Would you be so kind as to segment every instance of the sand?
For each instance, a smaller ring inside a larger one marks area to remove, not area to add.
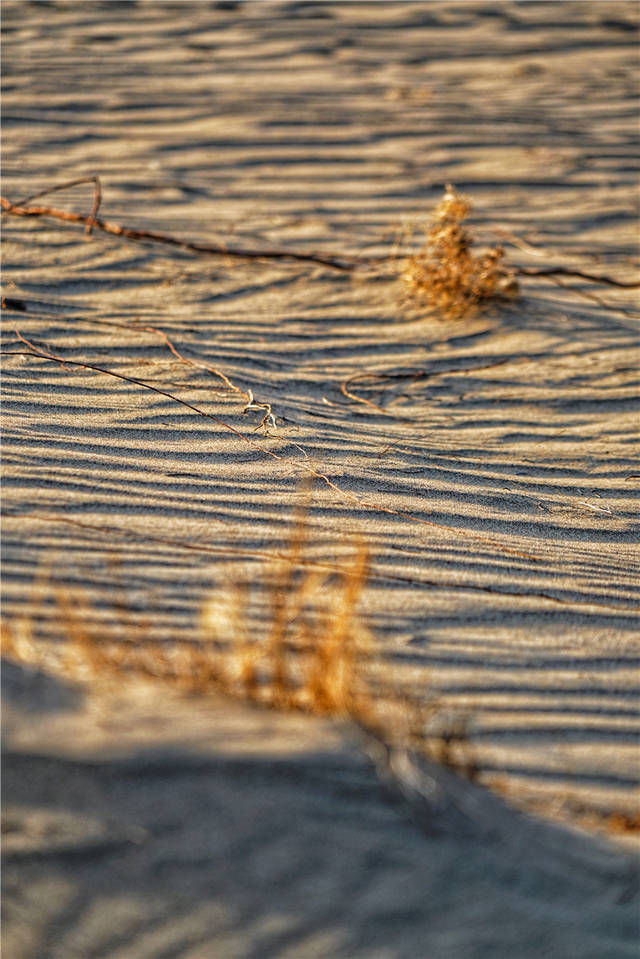
[[[167,638],[194,636],[204,600],[227,582],[260,579],[262,562],[282,549],[306,479],[314,477],[309,559],[336,565],[363,539],[373,560],[363,608],[389,662],[450,712],[467,712],[482,781],[508,798],[466,787],[481,811],[470,830],[426,802],[417,785],[447,773],[378,763],[342,729],[299,717],[277,717],[220,701],[167,700],[165,693],[91,693],[8,668],[4,798],[9,811],[4,946],[12,956],[549,956],[633,956],[637,937],[633,854],[611,830],[611,815],[634,817],[638,810],[638,308],[636,292],[581,283],[525,281],[519,299],[456,322],[407,307],[392,269],[345,274],[313,264],[200,257],[161,245],[135,243],[50,220],[4,218],[4,293],[25,308],[3,310],[4,349],[24,349],[14,330],[49,351],[154,384],[210,414],[214,420],[130,382],[25,356],[3,356],[3,606],[7,620],[30,614],[44,631],[55,628],[54,595],[85,590],[99,618]],[[6,3],[4,11],[4,194],[15,201],[68,178],[101,175],[104,219],[200,241],[366,255],[385,254],[409,229],[421,229],[449,182],[473,198],[473,229],[486,242],[504,242],[511,262],[523,266],[563,265],[632,280],[637,274],[637,8],[632,3],[498,4]],[[42,201],[88,214],[92,189],[85,185]],[[277,426],[260,429],[262,416],[206,365],[271,408]],[[380,784],[387,774],[406,798],[389,803]],[[178,361],[158,330],[197,365]]]

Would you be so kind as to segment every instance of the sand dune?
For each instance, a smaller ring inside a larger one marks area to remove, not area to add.
[[[598,827],[611,813],[638,814],[638,313],[635,292],[577,283],[525,281],[518,300],[456,323],[405,306],[393,269],[345,274],[309,264],[200,257],[159,245],[130,242],[50,220],[4,220],[4,293],[24,308],[3,310],[4,349],[25,350],[14,330],[46,350],[147,382],[196,406],[215,420],[132,383],[22,355],[4,356],[3,584],[6,617],[31,614],[48,630],[55,590],[83,588],[106,619],[115,603],[124,619],[158,637],[193,636],[203,601],[220,584],[259,577],[262,560],[282,548],[305,478],[314,477],[309,559],[335,565],[363,538],[373,558],[364,606],[385,654],[419,689],[472,716],[473,741],[485,784],[498,782],[513,802],[545,816]],[[366,255],[387,254],[405,228],[421,227],[450,181],[474,199],[473,230],[488,242],[505,241],[510,262],[525,266],[560,264],[633,279],[637,249],[637,147],[637,11],[628,3],[439,4],[22,4],[4,4],[4,194],[14,201],[74,176],[101,175],[104,219],[196,240]],[[198,896],[167,918],[176,945],[159,946],[168,885],[121,942],[90,923],[101,894],[70,906],[70,877],[29,860],[15,872],[19,898],[34,875],[51,893],[51,912],[25,940],[22,955],[196,956],[225,955],[507,956],[531,938],[531,956],[631,955],[633,934],[617,922],[612,895],[590,926],[580,919],[629,866],[596,865],[594,884],[574,889],[562,921],[551,920],[554,882],[533,859],[515,920],[495,904],[511,882],[506,852],[485,887],[480,851],[464,866],[465,846],[451,837],[413,847],[408,825],[379,802],[373,771],[311,723],[304,726],[303,760],[286,740],[283,762],[333,772],[318,801],[340,818],[342,781],[359,780],[352,809],[370,810],[371,825],[339,826],[334,845],[359,848],[352,881],[326,863],[327,912],[308,913],[295,935],[265,898],[254,927],[239,928],[256,904],[238,892],[250,836],[233,831],[239,845],[202,854],[232,870],[228,885],[176,872]],[[116,734],[86,746],[73,802],[34,786],[38,808],[94,814],[152,829],[124,785],[121,801],[103,785],[129,776],[107,756]],[[262,782],[297,803],[295,788],[274,784],[267,732],[261,731],[250,768],[216,758],[222,739],[210,742],[205,780],[217,784],[216,810],[233,805],[249,776],[258,810]],[[19,721],[9,733],[12,802],[22,808],[24,763],[37,784],[69,768],[40,723],[21,741]],[[399,833],[402,889],[422,888],[384,911]],[[92,189],[82,186],[42,201],[88,214]],[[329,904],[346,898],[366,903],[347,940],[348,916],[329,924]],[[260,429],[261,416],[210,367],[272,409],[277,428]],[[445,921],[435,889],[453,882],[461,900]],[[220,922],[197,911],[222,895],[230,910]],[[158,702],[157,750],[166,750],[169,721]],[[379,816],[385,851],[364,853]],[[73,740],[86,708],[77,702],[65,736]],[[271,846],[265,823],[263,860],[294,855]],[[37,913],[26,898],[11,928]],[[578,879],[568,851],[560,884]],[[182,746],[186,757],[194,746],[186,719]],[[180,797],[191,790],[190,771],[180,774]],[[207,829],[204,798],[193,822]],[[101,868],[83,851],[85,867],[95,877]],[[179,362],[162,333],[193,363]],[[245,715],[243,736],[262,722]],[[145,859],[138,880],[146,884],[152,865]],[[311,866],[302,885],[315,897]],[[103,881],[118,888],[111,864]],[[286,908],[299,915],[298,892]]]

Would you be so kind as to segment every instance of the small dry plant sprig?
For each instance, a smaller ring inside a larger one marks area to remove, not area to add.
[[[463,223],[472,208],[470,200],[456,192],[449,184],[444,195],[436,210],[434,220],[428,231],[427,243],[415,254],[407,258],[402,276],[411,300],[419,304],[427,304],[440,310],[449,319],[457,318],[492,299],[517,296],[518,286],[514,273],[504,266],[504,250],[500,247],[493,247],[481,253],[473,252],[473,238]]]

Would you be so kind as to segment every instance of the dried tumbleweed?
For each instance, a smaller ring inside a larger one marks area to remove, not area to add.
[[[500,246],[479,254],[472,252],[473,239],[463,224],[471,209],[471,201],[457,193],[452,186],[447,186],[446,193],[437,208],[434,220],[428,232],[428,241],[421,250],[407,259],[402,276],[413,300],[419,303],[426,303],[441,310],[447,318],[456,318],[488,300],[499,297],[512,297],[518,293],[518,285],[514,274],[503,265],[504,251]]]

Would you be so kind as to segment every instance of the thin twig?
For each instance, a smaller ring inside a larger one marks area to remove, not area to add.
[[[550,277],[552,283],[560,289],[567,290],[573,294],[583,299],[596,304],[610,311],[625,316],[637,318],[639,314],[634,310],[630,310],[614,304],[607,302],[590,290],[579,288],[575,286],[571,286],[567,283],[563,283],[562,280],[556,277]]]
[[[241,547],[208,545],[164,537],[139,529],[114,525],[96,524],[71,518],[65,514],[29,512],[20,514],[7,511],[5,516],[48,523],[56,522],[85,530],[96,531],[106,536],[131,537],[137,541],[152,542],[167,547],[204,554],[231,556],[253,559],[287,559],[287,551],[260,550],[253,546]],[[542,598],[560,605],[575,605],[574,599],[563,599],[549,592],[530,592],[466,582],[458,583],[447,583],[447,588],[463,592],[478,592],[509,596]],[[442,586],[442,580],[397,574],[379,569],[374,565],[368,579],[373,582],[396,582],[414,586],[429,586],[438,588]],[[312,561],[306,556],[302,562],[305,569],[338,573],[340,566],[328,562]],[[618,609],[621,607],[608,603],[598,603],[590,598],[587,605],[594,605],[604,609]]]
[[[30,348],[32,354],[58,363],[65,368],[69,366],[73,366],[93,371],[114,377],[144,388],[168,398],[217,423],[230,431],[249,444],[254,445],[269,455],[277,459],[281,458],[268,449],[253,443],[243,433],[213,414],[209,413],[171,393],[154,386],[149,383],[106,368],[85,362],[70,360],[44,350],[34,344],[20,333],[16,327],[15,332],[18,338]],[[25,355],[23,351],[0,350],[4,354],[18,353]]]
[[[23,199],[5,209],[5,213],[13,213],[15,208],[25,208],[27,204],[33,201],[51,193],[64,190],[83,183],[92,182],[94,185],[94,200],[91,212],[86,221],[86,236],[90,235],[92,228],[96,221],[97,214],[100,207],[102,196],[100,176],[95,175],[78,178],[55,185]]]
[[[0,354],[32,356],[49,360],[57,363],[64,367],[73,366],[83,369],[90,370],[128,382],[168,398],[202,416],[215,422],[232,433],[248,445],[272,459],[285,463],[291,463],[288,459],[248,437],[231,425],[214,414],[207,412],[172,393],[154,386],[147,382],[91,363],[70,360],[39,348],[25,337],[16,329],[19,340],[28,346],[29,350],[19,350],[1,349]],[[543,558],[532,553],[506,546],[489,537],[473,531],[458,529],[401,510],[397,510],[361,498],[354,493],[341,487],[328,476],[308,463],[298,461],[293,464],[302,471],[322,482],[342,499],[348,501],[360,509],[392,515],[419,525],[437,529],[450,534],[455,534],[490,545],[499,552],[537,562],[542,562]]]
[[[550,250],[531,244],[511,231],[503,228],[499,228],[492,231],[498,236],[506,240],[514,246],[526,253],[540,257],[545,256],[552,256],[553,254]]]
[[[538,268],[515,267],[513,271],[518,275],[533,277],[560,276],[574,277],[586,280],[592,282],[622,288],[640,288],[640,282],[636,281],[621,281],[605,275],[597,275],[578,270],[561,267],[551,268]]]
[[[354,401],[365,405],[373,409],[378,412],[389,415],[389,411],[369,400],[367,398],[361,397],[349,390],[349,386],[354,380],[369,376],[374,376],[377,374],[357,374],[348,378],[342,382],[340,388],[341,392],[345,397]]]
[[[510,360],[504,359],[473,367],[432,370],[420,369],[409,372],[362,372],[354,374],[343,381],[340,387],[341,393],[348,398],[371,407],[377,411],[390,415],[390,411],[353,392],[350,388],[356,381],[371,380],[372,384],[379,380],[381,390],[385,381],[406,380],[417,381],[432,377],[447,375],[466,374],[484,370],[507,364]]]
[[[23,217],[38,217],[45,216],[67,222],[87,224],[87,229],[94,227],[110,234],[140,241],[150,241],[174,246],[198,254],[235,257],[242,259],[274,259],[291,260],[316,263],[343,272],[349,272],[360,266],[366,266],[374,263],[387,261],[390,257],[357,257],[344,254],[335,257],[314,251],[298,251],[283,249],[266,248],[261,250],[220,244],[204,244],[187,241],[165,233],[131,228],[105,221],[92,215],[87,216],[50,207],[27,207],[12,203],[5,197],[0,197],[0,203],[7,214]]]
[[[265,415],[256,430],[270,426],[276,428],[275,418],[272,412],[270,404],[257,401],[253,396],[251,389],[245,390],[235,384],[220,370],[200,360],[196,360],[181,353],[166,332],[154,326],[122,323],[111,321],[88,318],[87,322],[138,332],[147,332],[159,336],[165,343],[172,354],[182,363],[197,369],[203,369],[218,377],[225,385],[227,391],[241,395],[248,405],[243,409],[243,414],[249,410],[265,410]],[[19,301],[14,301],[3,297],[3,307],[26,310],[26,305],[16,306]],[[24,340],[23,336],[18,333],[19,337]]]

